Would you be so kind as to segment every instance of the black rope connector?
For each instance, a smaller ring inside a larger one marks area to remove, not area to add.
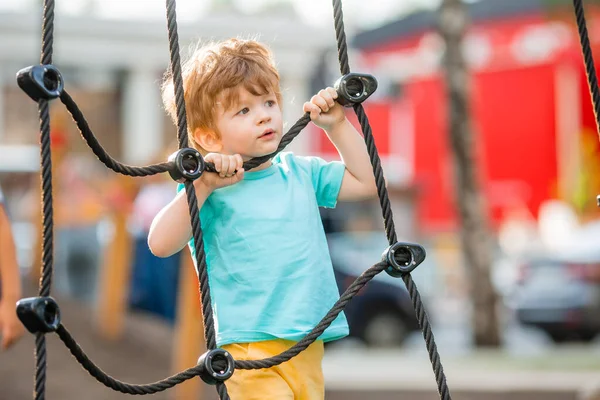
[[[596,199],[597,201],[597,206],[600,207],[600,195],[598,195]]]
[[[187,180],[195,180],[201,176],[205,168],[205,163],[203,157],[197,150],[190,148],[181,148],[169,157],[168,161],[172,163],[172,167],[169,171],[171,178],[177,182],[182,183]]]
[[[337,102],[346,107],[350,107],[356,104],[363,102],[374,93],[378,85],[376,78],[370,74],[350,73],[341,77],[335,82],[334,87],[338,94]]]
[[[411,272],[412,271],[425,260],[426,252],[424,248],[417,244],[397,242],[386,249],[382,256],[382,260],[386,262],[388,266],[385,271],[392,277],[400,277]]]
[[[64,84],[61,73],[54,65],[47,64],[45,65],[36,65],[27,67],[17,72],[17,82],[20,88],[32,99],[36,102],[41,99],[51,100],[59,97],[64,89]]]
[[[235,361],[230,353],[220,348],[216,348],[205,353],[198,359],[198,364],[203,368],[199,375],[202,380],[206,383],[212,385],[225,381],[233,375],[235,368]]]
[[[33,334],[40,333],[47,333],[56,331],[60,325],[60,310],[58,305],[54,299],[50,297],[33,297],[19,300],[17,303],[17,314],[19,318],[28,331]]]

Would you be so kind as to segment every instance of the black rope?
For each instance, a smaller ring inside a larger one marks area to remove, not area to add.
[[[198,275],[204,323],[204,331],[207,350],[216,349],[216,335],[211,300],[203,238],[194,183],[186,180],[185,187],[196,253],[196,263]],[[179,50],[178,35],[175,0],[166,0],[168,33],[170,53],[170,65],[176,101],[178,139],[180,148],[188,146],[186,110]],[[228,400],[229,398],[225,385],[220,385],[217,389],[221,400]]]
[[[60,95],[60,99],[72,117],[82,137],[88,146],[100,161],[108,168],[117,173],[133,177],[142,177],[154,175],[160,173],[168,172],[172,167],[171,163],[167,162],[140,167],[127,165],[119,162],[109,155],[95,136],[82,112],[73,99],[65,89]],[[249,170],[258,166],[267,161],[286,147],[302,130],[310,121],[309,114],[305,114],[293,125],[283,137],[276,151],[268,155],[254,158],[245,162],[243,166],[245,170]],[[206,162],[207,166],[205,170],[211,172],[215,171],[213,163]]]
[[[206,260],[204,248],[203,234],[200,221],[197,200],[193,184],[188,181],[185,186],[190,215],[195,248],[196,260],[196,265],[200,288],[201,302],[204,319],[204,325],[206,345],[209,350],[216,348],[216,335],[214,327],[214,318],[211,304],[210,287],[208,283],[208,277]]]
[[[587,78],[589,88],[592,100],[596,123],[596,128],[599,135],[600,135],[600,91],[590,42],[587,27],[583,3],[583,0],[573,0],[573,3],[580,42]]]
[[[47,100],[39,100],[39,106],[41,141],[41,171],[42,177],[41,181],[42,193],[42,273],[40,278],[39,295],[43,297],[49,296],[51,288],[52,278],[53,256],[53,215],[52,198],[51,155],[50,132],[49,104]],[[37,334],[35,339],[36,343],[36,347],[35,358],[36,358],[35,399],[40,400],[44,399],[46,374],[46,341],[44,335]]]
[[[348,57],[347,44],[344,26],[343,14],[342,5],[341,1],[333,0],[334,24],[335,29],[338,52],[338,57],[340,68],[341,75],[345,75],[350,73],[349,61]]]
[[[380,159],[374,140],[371,127],[363,107],[361,104],[356,104],[354,109],[360,123],[363,136],[371,162],[376,182],[378,197],[380,201],[381,208],[384,221],[384,226],[389,244],[391,245],[397,242],[397,238],[395,226],[392,213],[391,204],[386,186]]]
[[[387,267],[387,263],[383,262],[379,262],[368,269],[350,285],[322,320],[302,339],[289,349],[276,356],[260,360],[247,360],[235,362],[236,368],[243,369],[256,369],[269,368],[278,365],[291,359],[310,346],[329,326],[355,295],[373,278]]]
[[[46,356],[47,355],[46,348],[46,340],[45,335],[41,333],[37,333],[35,339],[35,355],[36,361],[35,384],[34,398],[37,400],[44,400],[45,398],[46,367],[47,363]]]
[[[306,126],[310,121],[310,113],[305,113],[290,129],[283,137],[276,151],[270,154],[263,156],[254,158],[248,161],[243,164],[245,170],[249,170],[258,166],[269,160],[287,146]]]
[[[81,111],[65,89],[60,96],[60,100],[65,106],[75,122],[80,132],[82,137],[93,152],[104,165],[115,172],[128,176],[137,177],[143,177],[169,171],[172,164],[168,162],[142,167],[138,167],[126,165],[119,162],[112,158],[105,150],[94,135]]]
[[[188,147],[187,124],[187,120],[184,93],[182,75],[178,35],[176,12],[176,0],[166,0],[167,14],[168,33],[171,65],[171,71],[173,80],[176,103],[177,119],[177,135],[179,142],[179,148]]]
[[[354,109],[360,122],[363,135],[372,164],[379,198],[383,216],[386,233],[390,245],[398,242],[394,224],[391,206],[380,160],[368,119],[361,104],[355,104]],[[410,295],[419,325],[421,327],[432,366],[441,399],[447,400],[451,399],[450,394],[430,323],[417,288],[410,274],[406,274],[402,277]],[[350,72],[348,59],[346,39],[344,31],[342,5],[340,0],[333,0],[335,29],[338,48],[338,55],[342,76]]]
[[[402,277],[408,290],[412,303],[416,313],[416,316],[422,331],[426,346],[433,369],[437,385],[440,398],[444,400],[452,398],[447,384],[445,375],[438,350],[434,339],[434,335],[426,312],[418,290],[410,274],[405,274]]]
[[[42,198],[42,270],[39,287],[39,296],[49,296],[51,289],[53,261],[53,218],[52,195],[52,173],[49,106],[47,99],[41,99],[38,103],[40,126],[41,178]],[[46,341],[44,334],[36,334],[35,343],[35,380],[34,399],[39,400],[45,400],[45,389],[47,362]],[[48,64],[52,62],[54,32],[54,0],[44,0],[44,6],[42,28],[42,46],[40,60],[41,64]]]
[[[165,379],[151,384],[139,385],[132,384],[120,381],[108,375],[93,363],[81,348],[63,325],[60,325],[56,332],[59,337],[77,360],[88,373],[102,384],[112,389],[126,394],[139,395],[151,394],[163,391],[189,379],[199,375],[201,370],[198,366],[191,368]]]

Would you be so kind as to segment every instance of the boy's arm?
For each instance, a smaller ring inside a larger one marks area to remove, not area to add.
[[[182,249],[190,239],[192,234],[190,220],[189,208],[186,196],[186,191],[182,190],[177,194],[175,198],[158,213],[153,220],[148,235],[148,247],[155,256],[160,257],[168,257],[176,253]],[[195,185],[198,208],[201,208],[210,193],[204,185]]]
[[[2,337],[1,349],[6,349],[16,341],[24,332],[23,327],[16,315],[16,303],[21,297],[21,282],[14,241],[8,217],[5,212],[4,207],[0,203],[0,280],[1,284],[0,305],[0,334]]]
[[[326,132],[331,141],[337,149],[342,161],[345,165],[346,169],[338,197],[339,200],[358,200],[370,198],[376,195],[376,190],[375,179],[366,146],[362,137],[346,118],[343,122]]]
[[[148,237],[148,245],[152,253],[158,257],[168,257],[180,251],[192,237],[189,209],[185,190],[183,190],[155,216],[151,225]],[[242,180],[244,173],[242,156],[238,155],[224,155],[210,152],[204,159],[213,163],[218,174],[214,173],[204,173],[194,183],[198,207],[200,209],[210,194],[216,189],[234,184]]]
[[[329,138],[336,148],[346,168],[338,198],[340,200],[359,200],[374,197],[377,192],[372,167],[365,143],[362,137],[347,119],[342,106],[336,102],[337,92],[332,87],[322,90],[304,105],[304,111],[309,112],[313,123],[325,130]]]

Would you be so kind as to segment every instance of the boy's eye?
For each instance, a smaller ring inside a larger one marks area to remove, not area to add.
[[[275,101],[271,100],[269,100],[265,103],[268,107],[272,107],[276,104]]]
[[[248,113],[249,112],[249,108],[246,107],[242,109],[237,113],[243,115]]]

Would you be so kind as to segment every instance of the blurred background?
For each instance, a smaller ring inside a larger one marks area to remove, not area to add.
[[[380,88],[365,104],[384,169],[399,239],[424,245],[428,258],[412,273],[429,315],[451,392],[461,399],[600,399],[594,389],[600,382],[600,218],[595,199],[600,192],[600,147],[571,2],[564,0],[379,0],[375,2],[343,1],[351,70],[376,75]],[[110,171],[89,151],[62,103],[51,102],[55,246],[53,293],[60,302],[64,324],[105,372],[135,383],[154,381],[194,365],[203,348],[196,279],[187,250],[164,260],[151,255],[145,242],[152,217],[175,195],[175,183],[166,176],[127,179]],[[65,86],[83,112],[100,143],[116,160],[136,166],[162,162],[176,149],[176,129],[160,106],[160,80],[169,63],[164,2],[152,0],[63,0],[56,3],[54,62],[64,76]],[[339,77],[331,3],[323,0],[178,0],[179,39],[183,57],[198,40],[217,40],[234,36],[257,37],[272,47],[282,78],[284,113],[288,128],[301,116],[302,103]],[[382,273],[347,306],[351,337],[329,346],[324,365],[330,399],[432,399],[439,398],[425,346],[403,281]],[[16,86],[15,72],[39,61],[42,5],[40,0],[0,0],[0,180],[16,241],[25,294],[35,295],[40,263],[39,124],[36,105]],[[340,291],[380,258],[387,244],[378,200],[362,203],[344,203],[322,213]],[[58,340],[49,340],[48,398],[124,399],[87,376]],[[0,356],[0,399],[20,399],[32,396],[33,340],[28,336]],[[323,133],[309,125],[289,149],[333,160],[337,154]],[[213,399],[215,391],[196,380],[152,397],[163,399]],[[600,9],[597,1],[585,1],[592,49],[600,55]]]

